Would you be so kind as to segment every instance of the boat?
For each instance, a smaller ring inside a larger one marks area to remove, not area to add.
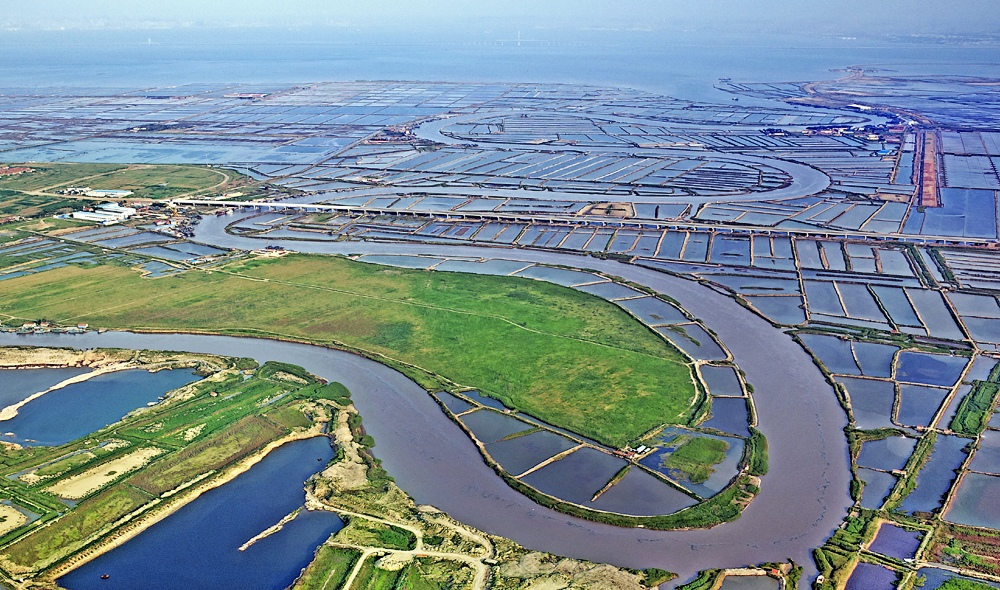
[[[106,574],[103,574],[99,577],[103,580],[106,580],[110,578],[110,575],[105,573]]]

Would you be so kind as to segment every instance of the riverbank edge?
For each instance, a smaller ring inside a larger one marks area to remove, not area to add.
[[[672,514],[647,517],[635,516],[596,510],[549,496],[517,480],[490,457],[480,441],[458,420],[449,412],[433,393],[442,389],[454,391],[471,389],[424,368],[377,353],[352,347],[337,341],[323,343],[250,329],[219,331],[197,330],[168,330],[153,328],[136,327],[112,331],[142,334],[179,334],[252,338],[321,347],[351,353],[395,369],[422,388],[450,420],[456,424],[477,448],[482,459],[508,486],[540,506],[571,516],[624,528],[644,528],[654,530],[703,530],[737,520],[756,494],[753,489],[759,490],[760,478],[748,473],[746,457],[740,459],[744,465],[728,486],[710,498]],[[737,507],[734,515],[706,520],[702,523],[681,525],[657,522],[697,510],[721,505]],[[423,381],[417,377],[423,377],[432,381]]]

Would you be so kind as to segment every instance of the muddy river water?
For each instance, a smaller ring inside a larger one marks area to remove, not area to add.
[[[514,539],[525,546],[562,555],[633,567],[657,566],[679,573],[681,582],[704,568],[732,567],[791,558],[806,567],[806,576],[813,576],[811,550],[822,544],[839,524],[851,501],[848,495],[849,463],[843,429],[847,420],[833,392],[807,354],[786,335],[724,295],[695,282],[630,265],[567,254],[516,249],[381,243],[314,243],[295,241],[286,245],[300,252],[410,254],[503,258],[567,265],[600,271],[639,283],[672,297],[719,335],[753,386],[759,426],[770,444],[770,473],[763,478],[761,492],[739,520],[707,530],[669,531],[618,528],[570,517],[539,506],[507,486],[485,464],[473,444],[418,385],[388,367],[349,353],[313,346],[264,340],[205,335],[108,333],[72,336],[0,334],[0,344],[87,347],[119,347],[193,351],[292,362],[324,378],[341,382],[349,388],[369,432],[378,442],[375,452],[394,479],[420,504],[431,504],[482,530]],[[205,219],[199,227],[197,241],[223,247],[258,248],[261,241],[227,235],[223,229],[234,217]]]

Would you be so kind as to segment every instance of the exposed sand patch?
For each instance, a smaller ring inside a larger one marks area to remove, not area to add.
[[[82,460],[80,464],[85,463],[97,457],[92,451],[85,451],[80,453],[74,453],[60,458],[47,464],[41,466],[27,473],[21,475],[17,478],[29,485],[33,485],[45,479],[51,478],[69,470],[72,466],[73,459],[78,459]]]
[[[28,517],[16,509],[11,506],[0,504],[0,536],[4,535],[9,532],[27,523]]]
[[[280,380],[288,381],[300,384],[308,384],[308,381],[299,377],[283,371],[279,371],[274,373],[273,378]]]
[[[191,441],[195,438],[202,432],[206,425],[207,424],[202,424],[187,429],[182,435],[183,440],[187,442]]]
[[[353,407],[349,410],[340,412],[337,418],[337,423],[333,433],[336,447],[344,452],[343,458],[330,466],[322,472],[322,476],[328,480],[336,490],[340,492],[361,489],[368,485],[367,474],[367,468],[358,451],[358,445],[354,442],[348,422],[349,417]]]
[[[377,560],[375,566],[376,568],[388,571],[397,571],[401,570],[409,564],[413,560],[413,556],[407,553],[392,553]]]
[[[119,477],[123,473],[136,470],[144,466],[153,458],[165,452],[162,448],[146,447],[129,453],[125,455],[58,482],[47,488],[47,490],[61,497],[69,499],[79,499],[104,486]]]

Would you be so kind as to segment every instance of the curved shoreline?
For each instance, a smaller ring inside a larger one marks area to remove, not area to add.
[[[225,336],[108,332],[75,336],[45,335],[32,336],[42,344],[82,347],[103,347],[173,349],[294,362],[319,375],[345,383],[366,420],[366,427],[380,443],[376,453],[403,488],[420,503],[436,505],[456,518],[488,532],[512,538],[529,547],[586,559],[636,567],[661,566],[689,577],[704,568],[791,558],[808,565],[811,548],[820,545],[840,521],[840,514],[826,508],[827,497],[837,493],[828,476],[829,462],[807,466],[824,476],[819,482],[796,476],[790,483],[796,493],[785,497],[768,484],[785,464],[777,445],[772,445],[772,475],[765,476],[764,491],[738,521],[707,530],[661,532],[638,529],[623,529],[573,518],[543,508],[507,486],[482,460],[474,445],[447,417],[425,391],[400,373],[374,361],[353,354],[316,346]],[[817,495],[809,489],[818,484],[820,511],[789,510],[789,505],[817,503]],[[24,342],[9,336],[0,338],[1,344]],[[792,444],[792,451],[816,445]],[[750,370],[747,379],[760,383]],[[692,289],[705,291],[701,286],[690,282]],[[849,503],[844,482],[844,506]],[[807,368],[823,378],[810,363]],[[750,313],[732,302],[745,316]],[[778,409],[783,422],[787,413]],[[806,407],[812,409],[817,405],[815,400]],[[750,321],[764,322],[753,315]]]
[[[644,286],[675,300],[717,335],[755,389],[754,408],[759,428],[769,440],[770,473],[762,478],[761,492],[738,520],[706,531],[688,531],[668,540],[623,538],[620,531],[599,532],[611,544],[620,544],[620,551],[599,550],[564,537],[565,531],[545,533],[537,531],[561,520],[534,506],[528,510],[522,528],[496,522],[478,510],[458,510],[440,506],[454,517],[491,532],[511,537],[523,545],[572,556],[641,567],[662,565],[683,575],[697,571],[696,563],[713,568],[792,559],[805,566],[805,576],[816,575],[810,550],[823,544],[840,523],[852,501],[849,496],[850,464],[843,429],[848,421],[831,386],[804,350],[788,335],[732,298],[696,281],[629,264],[582,255],[530,249],[411,243],[278,241],[297,252],[331,254],[393,254],[506,259],[568,266],[583,270],[592,270]],[[196,228],[196,240],[219,246],[253,250],[260,240],[226,234],[225,227],[235,221],[234,217],[205,218]],[[434,494],[434,486],[420,486],[421,474],[414,473],[408,462],[383,456],[387,467],[411,495]],[[389,428],[385,433],[373,432],[381,444],[376,454],[383,454],[395,433]],[[383,408],[367,409],[362,401],[358,405],[371,429],[380,426],[368,415]],[[689,556],[661,557],[665,551],[678,551]],[[491,498],[486,501],[484,491],[479,501],[488,504],[502,504]],[[416,437],[398,444],[419,444]],[[407,474],[417,481],[407,486]],[[654,543],[660,546],[660,551],[651,550]],[[711,560],[701,556],[715,553]]]
[[[105,367],[100,367],[90,372],[72,377],[61,382],[43,391],[34,393],[20,401],[5,407],[0,411],[0,422],[9,421],[17,416],[20,408],[33,401],[49,393],[77,383],[81,383],[101,375],[125,370],[136,367],[122,366],[109,366]]]

